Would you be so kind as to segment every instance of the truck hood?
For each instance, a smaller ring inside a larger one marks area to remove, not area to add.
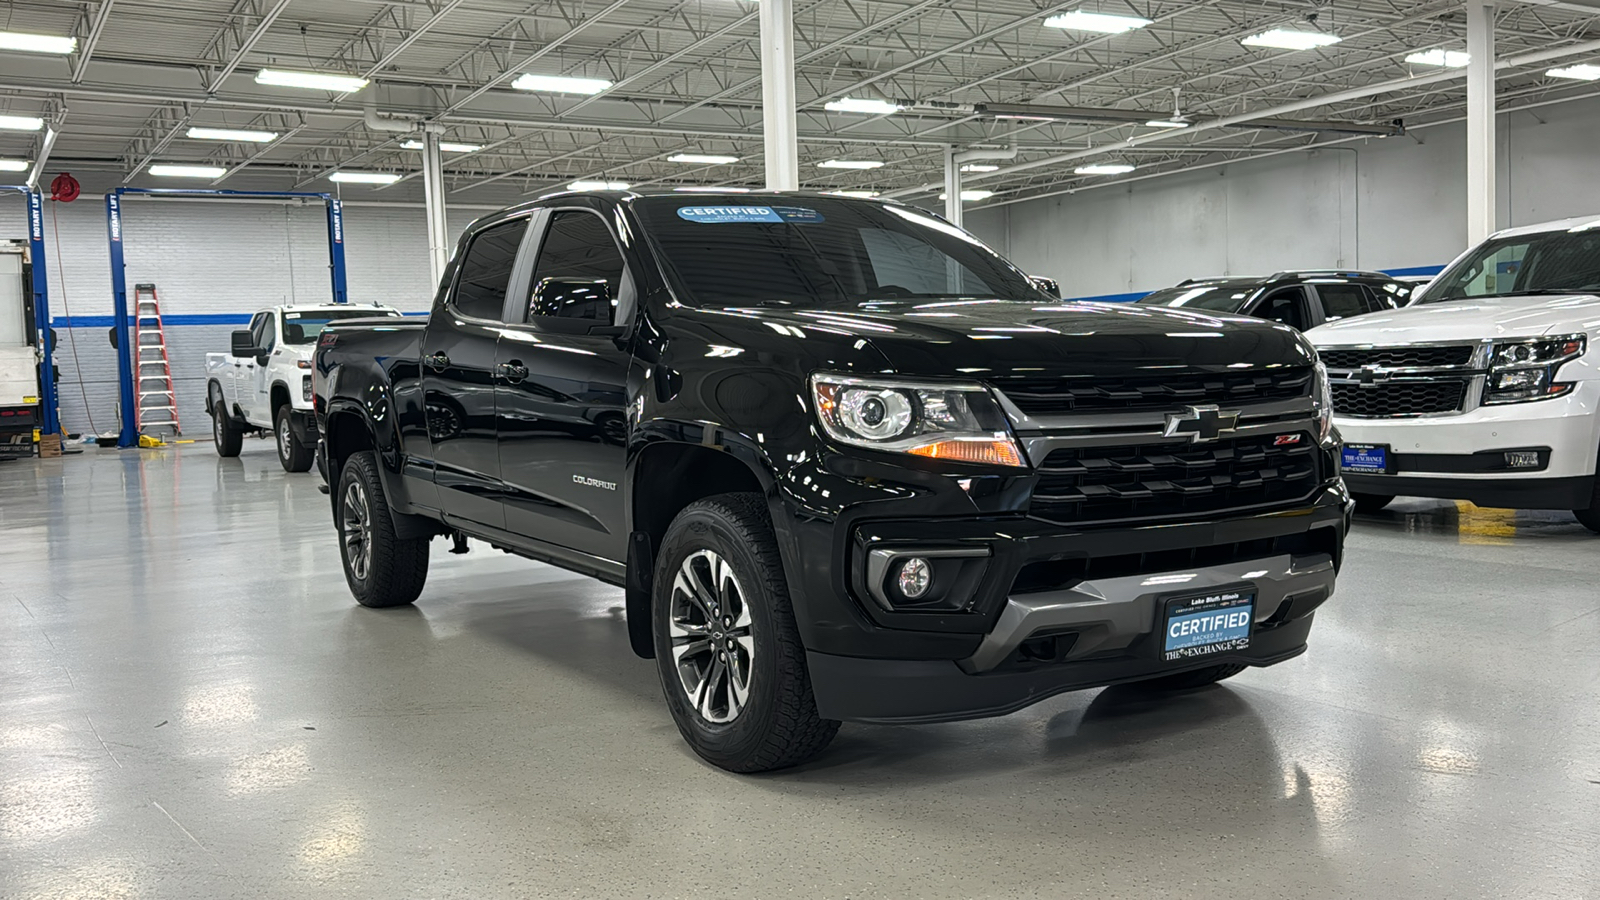
[[[1144,371],[1237,371],[1254,367],[1309,363],[1312,355],[1303,338],[1291,329],[1258,319],[1185,310],[1098,303],[1034,303],[1013,301],[952,299],[947,301],[903,300],[839,304],[823,308],[751,307],[715,311],[760,323],[761,344],[775,333],[799,337],[831,337],[869,345],[881,353],[896,375],[997,379],[1059,375],[1129,375]]]
[[[1498,338],[1533,337],[1553,333],[1587,331],[1600,326],[1600,297],[1589,293],[1545,296],[1516,296],[1442,301],[1361,316],[1313,328],[1305,334],[1317,347],[1365,344],[1382,345],[1418,342],[1475,341]]]

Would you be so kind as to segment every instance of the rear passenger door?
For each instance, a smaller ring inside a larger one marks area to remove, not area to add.
[[[507,297],[525,288],[527,275],[524,248],[531,220],[525,215],[486,225],[470,239],[443,306],[431,316],[422,341],[421,356],[424,413],[433,454],[434,473],[441,509],[446,515],[503,529],[505,523],[496,430],[495,355]]]
[[[1266,294],[1245,310],[1244,314],[1285,324],[1303,332],[1314,325],[1309,312],[1307,294],[1303,288],[1297,286],[1277,289]]]
[[[506,493],[506,527],[514,533],[610,560],[624,559],[626,531],[622,484],[628,431],[625,406],[632,355],[620,337],[636,303],[635,283],[606,219],[596,208],[553,209],[545,223],[530,282],[521,302],[508,311],[508,326],[501,331],[497,360],[497,407],[500,465]]]
[[[1391,303],[1385,302],[1365,285],[1354,283],[1318,283],[1313,285],[1319,300],[1324,321],[1333,321],[1394,307]]]

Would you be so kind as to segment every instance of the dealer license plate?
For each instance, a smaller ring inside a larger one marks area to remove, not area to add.
[[[1163,631],[1163,660],[1174,661],[1245,649],[1249,646],[1253,623],[1254,591],[1246,588],[1173,598],[1166,601]]]
[[[1389,470],[1389,444],[1345,444],[1342,451],[1341,465],[1342,471],[1361,474],[1387,474]]]

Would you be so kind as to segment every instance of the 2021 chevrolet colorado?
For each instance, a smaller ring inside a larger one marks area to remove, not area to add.
[[[1324,376],[1307,341],[1288,326],[1209,313],[1059,302],[962,229],[902,204],[804,194],[558,193],[478,220],[464,234],[427,320],[328,328],[315,357],[314,394],[349,587],[362,605],[412,603],[424,585],[432,536],[464,536],[622,586],[633,651],[656,660],[673,718],[692,748],[718,766],[745,773],[796,764],[823,749],[842,721],[927,722],[1004,714],[1063,691],[1139,680],[1164,689],[1196,687],[1303,652],[1315,609],[1331,594],[1349,519]]]

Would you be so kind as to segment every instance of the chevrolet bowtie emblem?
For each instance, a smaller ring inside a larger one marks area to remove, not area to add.
[[[1189,436],[1192,443],[1216,441],[1222,434],[1235,431],[1239,416],[1238,412],[1224,412],[1214,405],[1188,407],[1184,413],[1167,413],[1164,437]]]
[[[1374,387],[1389,380],[1394,374],[1392,370],[1376,365],[1366,365],[1361,367],[1358,374],[1358,382],[1361,387]]]

